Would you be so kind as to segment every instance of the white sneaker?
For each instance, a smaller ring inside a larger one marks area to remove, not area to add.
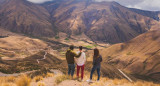
[[[87,79],[87,82],[91,82],[93,81],[89,79],[88,81]]]

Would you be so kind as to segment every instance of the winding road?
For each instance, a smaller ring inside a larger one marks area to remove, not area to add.
[[[40,59],[37,59],[37,63],[39,64],[40,62],[38,61],[43,60],[47,59],[46,58],[47,52],[45,52],[44,58]]]

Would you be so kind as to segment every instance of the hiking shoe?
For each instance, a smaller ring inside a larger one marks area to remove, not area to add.
[[[97,80],[97,82],[100,82],[100,80]]]
[[[89,79],[88,81],[87,79],[87,82],[91,82],[93,81]]]
[[[83,81],[85,80],[81,79],[82,82],[85,82]]]

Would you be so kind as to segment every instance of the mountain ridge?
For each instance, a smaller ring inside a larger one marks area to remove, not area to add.
[[[20,33],[32,36],[39,37],[53,37],[57,36],[59,32],[63,32],[68,34],[68,38],[71,35],[77,35],[84,34],[86,35],[94,41],[98,41],[112,43],[118,43],[127,41],[151,29],[159,26],[160,24],[154,17],[158,18],[157,17],[157,13],[156,15],[153,11],[153,16],[145,15],[142,14],[144,13],[137,13],[132,10],[121,5],[115,2],[95,2],[91,0],[81,0],[83,1],[77,0],[63,0],[47,2],[43,4],[36,4],[29,2],[25,0],[8,0],[4,1],[1,2],[3,2],[0,8],[0,27],[9,30],[13,32]]]

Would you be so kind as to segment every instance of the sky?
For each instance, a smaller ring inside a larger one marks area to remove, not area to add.
[[[124,6],[131,8],[135,8],[144,10],[155,11],[160,11],[160,0],[95,0],[99,2],[102,1],[115,1]],[[27,0],[34,3],[42,3],[48,1],[53,1],[51,0]]]
[[[34,3],[43,3],[49,1],[53,1],[51,0],[26,0]]]

